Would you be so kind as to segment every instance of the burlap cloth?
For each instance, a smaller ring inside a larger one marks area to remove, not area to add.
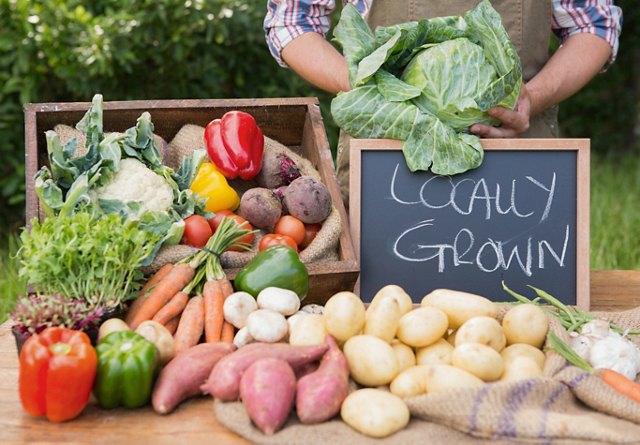
[[[369,438],[353,430],[338,418],[320,425],[301,425],[293,412],[284,428],[272,436],[266,436],[253,426],[240,402],[214,402],[214,408],[218,421],[227,428],[255,443],[274,444],[365,444],[372,443],[409,444],[427,443],[442,444],[461,444],[482,443],[507,444],[511,443],[554,444],[613,443],[640,444],[640,404],[617,393],[598,378],[568,364],[556,352],[548,350],[543,377],[518,381],[487,384],[478,389],[463,389],[442,393],[434,393],[405,399],[412,416],[409,425],[404,429],[384,439]],[[614,313],[595,313],[623,328],[640,329],[640,308]],[[568,334],[556,319],[551,318],[551,328],[562,340],[569,341]]]
[[[339,240],[342,232],[342,221],[336,207],[332,205],[332,210],[315,238],[299,255],[300,259],[305,263],[337,260]],[[204,128],[196,125],[184,125],[168,144],[159,135],[155,138],[162,156],[164,164],[176,170],[180,165],[184,156],[188,156],[196,149],[205,149]],[[151,274],[167,263],[173,263],[196,252],[194,248],[184,245],[176,245],[162,247],[153,262],[142,271],[146,274]],[[276,153],[284,153],[292,159],[298,166],[302,175],[309,175],[321,180],[320,174],[309,160],[299,155],[292,150],[276,141],[265,136],[265,151],[272,151]],[[264,234],[261,230],[254,239],[254,249],[249,252],[226,252],[220,257],[224,268],[237,268],[246,265],[255,255],[257,251],[256,247]],[[57,125],[54,129],[58,134],[63,144],[75,136],[78,146],[78,156],[85,153],[85,137],[83,133],[72,127],[64,125]],[[248,189],[258,185],[253,181],[231,180],[230,184],[240,195]]]

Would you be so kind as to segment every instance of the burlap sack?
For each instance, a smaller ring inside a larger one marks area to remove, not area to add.
[[[280,444],[390,443],[394,444],[425,443],[461,444],[490,442],[495,443],[570,444],[601,443],[640,444],[640,405],[614,391],[597,377],[571,366],[556,352],[548,349],[543,377],[511,382],[499,382],[485,385],[477,389],[463,389],[441,393],[434,393],[405,399],[413,418],[407,428],[384,439],[372,439],[361,435],[338,419],[312,426],[302,425],[293,413],[284,428],[273,436],[265,436],[251,422],[240,402],[225,403],[216,401],[214,405],[217,418],[224,426],[255,443]],[[595,314],[623,328],[636,329],[640,328],[640,308],[624,312]],[[555,318],[551,318],[550,327],[562,340],[569,341],[569,335]]]
[[[334,205],[331,212],[323,223],[321,229],[314,240],[299,254],[301,261],[306,263],[333,260],[338,258],[338,244],[342,229],[342,221],[337,210]],[[204,149],[204,127],[189,124],[182,127],[168,145],[166,156],[164,160],[165,164],[173,168],[178,168],[184,157],[189,155],[196,149]],[[152,264],[143,271],[147,274],[152,273],[167,263],[173,263],[194,253],[196,249],[182,245],[162,247]],[[320,175],[311,162],[273,139],[265,137],[265,151],[273,151],[277,153],[284,153],[292,159],[298,166],[303,175],[310,175],[320,180]],[[225,252],[221,257],[221,262],[224,268],[236,268],[244,266],[255,256],[257,249],[247,252]],[[257,185],[254,181],[232,180],[229,184],[240,194]],[[260,232],[254,240],[254,247],[256,247],[265,232]]]

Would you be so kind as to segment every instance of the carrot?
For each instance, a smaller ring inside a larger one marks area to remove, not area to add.
[[[146,299],[148,298],[148,292],[167,276],[174,266],[173,264],[167,263],[160,268],[145,284],[140,291],[139,296],[133,301],[128,310],[125,321],[130,325],[133,319]]]
[[[196,272],[192,266],[186,263],[182,263],[173,267],[166,277],[155,286],[132,319],[129,324],[131,328],[135,330],[139,324],[143,321],[152,319],[155,314],[177,293],[183,289],[190,281],[194,276]]]
[[[181,317],[178,315],[170,320],[165,324],[164,325],[171,334],[174,335],[176,331]]]
[[[225,320],[222,327],[221,341],[225,343],[232,343],[235,335],[235,330],[233,325]],[[234,288],[229,279],[225,278],[218,279],[218,281],[222,290],[225,300],[234,292]]]
[[[177,330],[174,336],[175,344],[175,350],[176,354],[198,344],[204,330],[204,306],[202,296],[194,296],[188,302],[181,316]]]
[[[622,374],[610,369],[596,369],[593,374],[597,375],[612,388],[618,392],[630,398],[636,402],[640,402],[640,384],[630,379]]]
[[[220,284],[218,280],[207,280],[204,285],[202,294],[204,303],[205,322],[204,325],[205,339],[208,343],[221,341],[222,328],[224,321],[223,305],[224,301],[224,296]]]
[[[163,306],[151,319],[164,325],[172,319],[180,315],[184,309],[189,299],[189,295],[183,290],[175,294],[168,303]]]

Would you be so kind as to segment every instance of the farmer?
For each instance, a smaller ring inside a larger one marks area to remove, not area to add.
[[[557,104],[577,92],[616,58],[623,11],[609,0],[492,0],[492,5],[502,17],[503,23],[522,61],[524,83],[515,109],[493,108],[489,113],[502,122],[499,127],[477,124],[471,126],[470,132],[485,138],[535,137],[548,138],[558,137]],[[347,63],[340,53],[325,39],[330,23],[329,15],[335,7],[335,0],[269,0],[264,25],[268,45],[273,56],[282,66],[291,68],[310,83],[329,92],[336,93],[349,89]],[[371,28],[439,16],[462,15],[477,5],[479,0],[343,0],[353,4],[366,18]],[[344,196],[348,180],[348,152],[342,149],[344,140],[342,134],[338,149],[337,169]],[[549,57],[550,29],[560,38],[562,45],[553,55]]]

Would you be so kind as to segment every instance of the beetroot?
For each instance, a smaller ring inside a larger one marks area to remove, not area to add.
[[[294,180],[301,176],[300,170],[295,162],[288,156],[284,153],[280,153],[272,151],[265,151],[263,157],[261,170],[256,177],[256,181],[259,186],[271,189],[290,184]]]
[[[284,192],[284,197],[283,202],[287,209],[289,214],[308,224],[319,223],[325,220],[330,214],[332,207],[332,200],[328,189],[325,184],[311,176],[302,176],[290,183]]]
[[[288,418],[294,403],[296,384],[296,377],[292,368],[285,360],[270,357],[260,359],[247,368],[242,376],[240,384],[240,395],[247,413],[256,426],[267,435],[271,435],[281,428]]]
[[[280,200],[271,190],[260,187],[255,187],[244,192],[241,198],[238,214],[246,219],[254,227],[271,231],[282,214],[282,204]]]

